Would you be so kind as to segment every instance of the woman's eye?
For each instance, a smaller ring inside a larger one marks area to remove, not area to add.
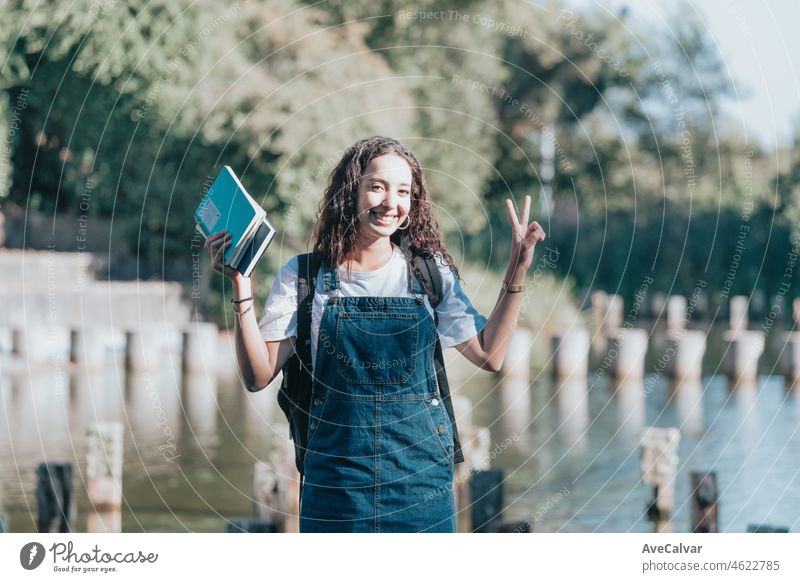
[[[410,191],[404,189],[399,191],[402,195],[406,196],[410,194]]]
[[[381,189],[383,188],[382,184],[378,183],[374,183],[372,186],[372,189],[376,189],[380,188]]]

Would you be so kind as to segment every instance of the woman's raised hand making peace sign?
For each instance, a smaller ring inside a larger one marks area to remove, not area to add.
[[[539,223],[535,220],[528,224],[531,196],[526,194],[521,218],[518,218],[511,199],[505,199],[512,230],[512,237],[510,263],[526,270],[532,263],[536,243],[545,239],[545,232]]]

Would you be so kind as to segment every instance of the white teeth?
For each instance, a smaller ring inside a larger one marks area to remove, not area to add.
[[[397,219],[397,215],[389,215],[385,214],[381,215],[373,211],[369,212],[375,217],[375,221],[380,224],[387,225],[394,223]]]

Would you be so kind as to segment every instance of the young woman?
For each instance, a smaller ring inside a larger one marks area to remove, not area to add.
[[[427,187],[418,161],[406,147],[391,138],[375,137],[360,141],[348,149],[332,173],[315,230],[314,251],[324,256],[313,300],[311,338],[314,383],[300,511],[300,531],[455,531],[455,509],[453,497],[453,428],[442,404],[432,364],[436,333],[443,348],[453,347],[479,368],[496,372],[502,365],[518,315],[526,273],[532,262],[536,243],[546,235],[537,221],[528,223],[531,196],[526,196],[521,217],[517,215],[510,200],[506,200],[512,239],[509,266],[494,309],[488,319],[478,313],[460,287],[457,269],[442,243]],[[297,334],[297,256],[288,261],[276,276],[260,324],[253,310],[251,281],[221,263],[231,236],[222,233],[209,237],[206,244],[216,269],[232,280],[236,312],[235,327],[237,358],[249,391],[261,390],[273,380],[293,351]],[[408,237],[411,245],[435,255],[443,280],[442,300],[436,308],[437,325],[429,302],[401,249],[401,237]]]

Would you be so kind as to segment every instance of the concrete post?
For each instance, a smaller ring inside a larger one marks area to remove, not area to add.
[[[748,329],[748,306],[749,298],[746,296],[735,296],[730,299],[730,311],[729,313],[730,329],[734,334]]]
[[[215,323],[199,322],[193,322],[183,330],[182,368],[185,372],[190,371],[201,372],[216,375],[218,366],[218,353],[219,349],[218,340],[219,330]]]
[[[729,377],[736,385],[740,382],[748,384],[756,384],[758,369],[758,361],[764,349],[764,334],[760,331],[738,331],[728,330],[723,335],[723,340],[726,344],[726,369]]]
[[[800,386],[800,332],[788,332],[784,334],[785,345],[782,355],[782,369],[785,379],[785,386],[787,391],[796,391]]]
[[[70,361],[77,366],[86,370],[102,368],[105,364],[106,346],[106,338],[101,328],[97,327],[93,327],[81,326],[82,327],[73,328],[70,333]]]
[[[668,518],[674,504],[675,475],[679,460],[677,452],[680,439],[680,432],[678,428],[666,428],[646,427],[641,439],[643,481],[654,487],[654,498],[648,509],[648,515],[652,521],[661,521]]]
[[[685,330],[668,337],[668,348],[672,353],[671,362],[668,368],[671,377],[678,379],[700,379],[702,375],[702,363],[706,348],[706,335],[704,331],[698,330]]]
[[[88,447],[87,458],[87,486],[90,505],[88,524],[88,532],[121,532],[122,528],[121,506],[122,502],[123,431],[122,422],[99,422],[89,427],[87,438]]]
[[[143,326],[126,331],[126,369],[133,372],[154,369],[161,363],[162,357],[162,336],[157,327]]]
[[[552,338],[553,360],[553,374],[556,379],[586,379],[588,372],[589,343],[590,339],[588,330],[581,328],[577,328],[558,334],[554,334]]]
[[[687,301],[686,296],[676,295],[668,297],[666,306],[667,316],[667,332],[677,332],[685,328],[686,323]]]
[[[609,337],[609,357],[612,362],[612,373],[618,378],[642,379],[644,374],[644,364],[648,343],[648,335],[647,330],[632,328],[619,329],[610,339]]]

